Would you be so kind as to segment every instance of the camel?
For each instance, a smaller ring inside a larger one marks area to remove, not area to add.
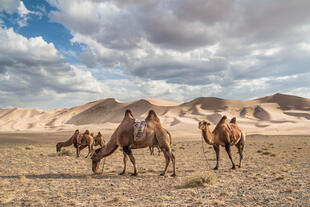
[[[100,145],[101,148],[105,146],[105,141],[101,133],[99,131],[98,134],[94,137],[93,135],[94,139],[94,146],[96,146]]]
[[[79,151],[80,146],[88,146],[88,153],[86,157],[85,157],[86,159],[89,155],[92,156],[94,152],[94,143],[95,143],[94,139],[93,134],[88,131],[90,130],[86,130],[83,135],[79,135],[77,139],[77,145],[76,150],[77,148],[77,154],[80,154],[80,149]]]
[[[60,142],[56,144],[56,151],[59,152],[60,152],[62,147],[67,147],[72,145],[73,144],[76,149],[76,156],[79,157],[80,155],[80,151],[86,147],[86,145],[84,146],[80,145],[79,147],[77,144],[77,140],[80,135],[81,137],[81,135],[78,129],[74,131],[74,133],[68,140],[64,142]]]
[[[124,166],[123,171],[119,174],[122,175],[126,173],[126,166],[128,155],[133,165],[134,169],[132,176],[137,176],[138,174],[135,162],[135,159],[131,150],[134,149],[149,147],[158,144],[164,155],[165,156],[166,164],[164,171],[160,175],[164,176],[166,174],[168,166],[171,159],[173,166],[173,172],[172,176],[176,176],[175,167],[175,157],[172,152],[171,146],[170,145],[169,136],[165,129],[161,125],[160,121],[156,114],[154,110],[150,110],[145,120],[147,124],[145,136],[139,139],[135,140],[134,137],[134,127],[135,119],[130,110],[126,110],[125,115],[123,119],[120,124],[114,132],[105,147],[96,150],[92,157],[92,170],[95,174],[97,172],[101,159],[110,155],[120,146],[123,150],[123,158]]]
[[[246,139],[245,134],[241,131],[236,122],[236,118],[235,117],[231,120],[229,125],[225,123],[227,118],[228,117],[224,116],[222,118],[216,126],[212,133],[211,132],[209,128],[210,124],[211,125],[209,121],[204,120],[199,122],[199,126],[198,128],[202,130],[202,135],[204,139],[207,144],[212,145],[216,153],[216,165],[214,169],[215,170],[217,170],[219,166],[219,157],[220,147],[218,146],[224,146],[232,164],[232,169],[236,168],[231,155],[230,146],[231,146],[235,145],[238,149],[238,150],[240,157],[239,164],[239,168],[241,168],[241,164],[243,157],[243,151]]]

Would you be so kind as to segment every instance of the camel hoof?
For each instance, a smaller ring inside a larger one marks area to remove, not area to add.
[[[176,174],[174,173],[170,175],[173,177],[176,177]]]
[[[218,170],[218,167],[215,167],[212,169],[217,170]]]
[[[138,174],[139,173],[135,173],[131,174],[131,176],[137,176]]]
[[[236,168],[234,165],[231,169],[235,170]]]
[[[165,176],[165,173],[161,173],[160,176]]]

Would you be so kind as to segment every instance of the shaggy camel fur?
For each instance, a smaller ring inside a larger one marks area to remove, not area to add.
[[[122,175],[126,173],[126,166],[128,155],[134,167],[134,173],[131,175],[135,176],[138,174],[132,150],[133,149],[143,148],[156,145],[157,142],[163,153],[166,160],[166,165],[164,170],[160,175],[165,175],[169,164],[171,159],[173,166],[173,172],[172,176],[176,176],[175,169],[175,159],[170,145],[169,136],[165,129],[161,126],[160,121],[156,114],[153,110],[150,110],[145,120],[147,124],[145,136],[137,140],[134,140],[133,126],[135,122],[135,119],[130,110],[126,110],[125,115],[122,121],[112,135],[109,141],[105,147],[96,150],[92,157],[92,170],[95,174],[97,172],[101,159],[112,154],[119,146],[123,148],[124,162],[124,166],[123,171],[119,174]]]
[[[219,159],[220,145],[225,147],[227,153],[231,161],[232,165],[232,169],[235,169],[235,165],[232,158],[231,153],[230,146],[235,145],[238,149],[238,150],[240,157],[239,164],[239,168],[241,167],[241,163],[243,158],[243,151],[245,143],[246,138],[244,134],[237,125],[235,116],[232,120],[229,125],[225,123],[227,118],[228,117],[224,116],[222,118],[216,126],[212,133],[211,132],[209,128],[210,122],[204,120],[199,122],[199,127],[202,131],[202,135],[204,139],[207,144],[212,145],[216,153],[216,157],[217,161],[214,170],[217,170],[219,165]]]
[[[94,138],[94,146],[96,146],[100,145],[101,148],[105,146],[105,141],[101,133],[99,131],[98,133]]]
[[[76,149],[76,156],[78,157],[80,156],[79,152],[87,146],[78,146],[77,144],[77,140],[79,136],[82,136],[82,134],[80,134],[79,130],[75,130],[74,134],[66,141],[64,142],[60,142],[56,144],[56,151],[59,152],[60,152],[62,147],[67,147],[73,145]]]

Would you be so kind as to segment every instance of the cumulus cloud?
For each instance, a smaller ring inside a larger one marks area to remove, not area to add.
[[[108,67],[122,66],[128,75],[153,80],[163,80],[169,83],[176,83],[190,85],[200,85],[218,82],[222,85],[233,83],[236,79],[248,80],[272,76],[283,76],[292,74],[292,67],[295,66],[294,73],[305,73],[309,53],[300,56],[303,53],[297,46],[303,42],[309,43],[309,24],[310,16],[307,10],[310,5],[308,1],[281,2],[251,1],[242,0],[238,1],[223,0],[217,1],[204,1],[200,0],[188,1],[183,0],[173,1],[120,1],[62,1],[48,1],[60,10],[51,12],[50,16],[52,20],[63,24],[71,31],[74,37],[71,41],[85,43],[86,47],[80,59],[91,68],[99,66]]]

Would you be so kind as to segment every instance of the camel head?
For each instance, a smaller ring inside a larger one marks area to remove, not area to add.
[[[99,153],[101,149],[104,149],[102,148],[98,148],[98,150],[97,148],[91,158],[92,160],[92,169],[93,173],[96,173],[99,168],[100,163],[101,159],[98,158]]]
[[[154,110],[150,110],[148,114],[148,115],[145,120],[148,121],[154,121],[160,123],[160,120],[156,114]]]
[[[199,122],[199,124],[198,128],[202,130],[205,130],[207,127],[208,126],[212,124],[210,122],[206,120],[203,120]]]

